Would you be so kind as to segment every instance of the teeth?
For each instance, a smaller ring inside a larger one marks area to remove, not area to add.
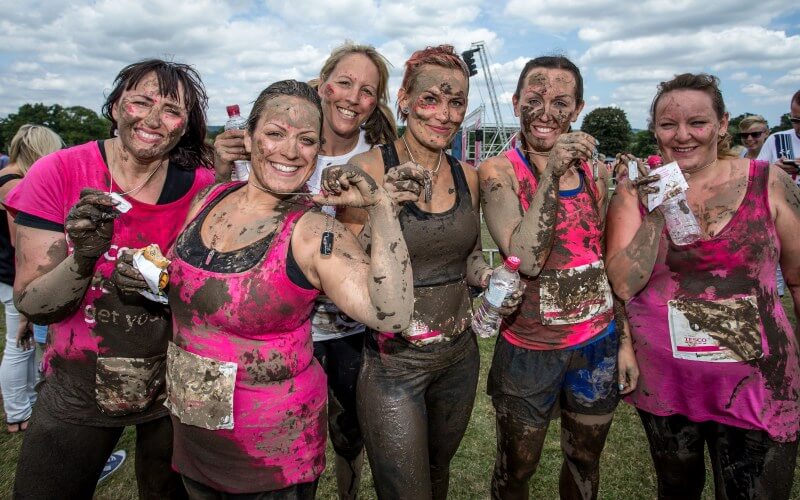
[[[691,148],[692,147],[688,148],[674,148],[675,151],[680,152],[688,152],[693,150],[695,148]]]
[[[287,173],[291,173],[296,171],[300,168],[296,166],[289,166],[277,163],[272,163],[272,165],[276,170]]]
[[[341,113],[350,118],[356,117],[356,113],[354,111],[339,107],[337,107],[340,113]]]
[[[157,134],[153,134],[138,130],[138,134],[144,138],[149,139],[157,139],[161,137]]]
[[[554,130],[553,128],[545,127],[535,127],[535,130],[541,133],[549,133],[553,131]]]

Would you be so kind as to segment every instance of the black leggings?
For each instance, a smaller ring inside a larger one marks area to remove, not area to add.
[[[17,465],[14,495],[16,499],[46,499],[53,498],[92,499],[101,471],[125,427],[97,427],[73,424],[62,421],[49,413],[43,404],[36,404],[34,409],[30,427],[25,434]],[[171,470],[172,449],[172,425],[169,417],[165,417],[137,425],[135,463],[139,499],[183,499],[187,496],[179,475]]]
[[[366,347],[358,385],[358,413],[362,425],[368,457],[378,498],[383,499],[411,498],[418,500],[447,498],[450,462],[455,454],[467,428],[475,398],[480,360],[474,334],[469,330],[461,334],[466,337],[453,342],[465,342],[462,358],[447,366],[428,369],[406,366],[396,362],[391,354],[382,354]]]
[[[363,449],[364,445],[356,411],[356,388],[363,350],[363,334],[356,334],[332,340],[314,342],[314,355],[327,374],[328,394],[328,413],[329,433],[334,450],[340,456],[349,461],[355,459]]]
[[[791,493],[792,483],[799,441],[784,443],[773,441],[766,432],[739,428],[715,422],[696,423],[681,415],[662,417],[639,410],[639,414],[649,441],[651,453],[658,479],[658,499],[700,499],[705,481],[704,446],[708,447],[714,477],[715,495],[716,499],[746,499],[761,498],[773,500],[788,499]]]
[[[218,491],[208,486],[193,480],[186,476],[182,476],[183,481],[190,498],[193,500],[314,500],[317,488],[318,480],[311,482],[297,484],[278,490],[264,492],[239,494],[227,493]]]

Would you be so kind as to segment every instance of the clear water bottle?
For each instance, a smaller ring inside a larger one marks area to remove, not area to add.
[[[702,236],[701,229],[688,203],[686,196],[684,192],[680,192],[679,194],[665,200],[659,207],[664,215],[667,229],[670,237],[675,245],[687,245],[696,241]]]
[[[518,271],[520,260],[517,256],[509,256],[504,262],[503,266],[497,267],[491,276],[489,284],[484,294],[480,305],[472,320],[472,329],[482,338],[492,337],[498,334],[502,317],[498,311],[504,300],[518,289],[520,277]]]
[[[229,118],[224,127],[224,131],[233,130],[243,130],[246,128],[247,120],[241,116],[239,105],[231,105],[226,107],[226,110]],[[236,160],[234,163],[234,171],[232,176],[232,180],[237,181],[246,181],[249,177],[251,162],[244,160]]]
[[[224,131],[233,130],[241,130],[245,129],[247,123],[246,119],[241,116],[239,106],[235,104],[225,107],[229,118],[224,127]]]

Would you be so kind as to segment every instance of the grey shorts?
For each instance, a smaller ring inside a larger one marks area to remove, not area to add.
[[[587,343],[576,348],[553,350],[530,350],[513,345],[500,335],[496,344],[491,368],[489,373],[487,391],[498,414],[507,414],[537,427],[546,426],[550,420],[560,415],[560,410],[589,415],[604,415],[614,412],[619,400],[617,360],[618,338],[613,321],[606,330]]]

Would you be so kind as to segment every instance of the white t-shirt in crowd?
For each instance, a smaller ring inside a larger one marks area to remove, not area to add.
[[[776,145],[776,136],[785,136],[790,138],[792,150],[791,153],[792,159],[800,157],[800,139],[794,129],[784,131],[780,131],[770,135],[762,147],[757,159],[768,162],[771,164],[775,163],[781,156],[777,150]],[[795,173],[792,177],[796,184],[800,185],[800,177]],[[788,156],[784,152],[784,156]]]
[[[363,332],[365,328],[363,324],[357,322],[341,313],[335,305],[325,296],[320,296],[315,303],[312,319],[312,336],[314,342],[336,339]],[[314,173],[307,182],[307,186],[312,193],[318,193],[320,189],[322,171],[331,166],[346,164],[353,156],[370,150],[371,146],[366,142],[365,133],[362,129],[360,133],[358,142],[354,149],[342,155],[336,156],[329,156],[319,155]],[[322,210],[332,216],[336,213],[333,206],[324,206]]]

